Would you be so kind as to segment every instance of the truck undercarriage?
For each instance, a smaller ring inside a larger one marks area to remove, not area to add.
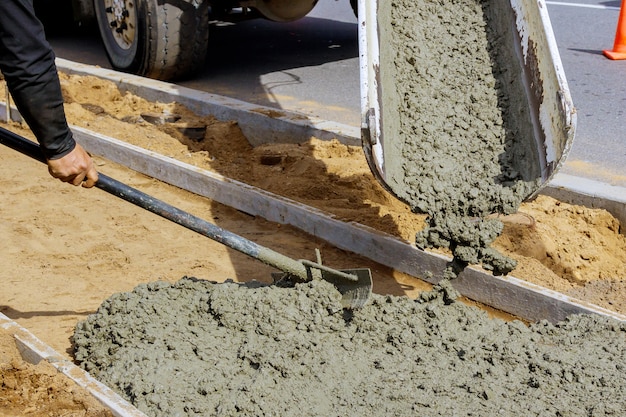
[[[303,18],[314,8],[319,0],[168,0],[164,1],[150,0],[71,0],[73,20],[80,23],[96,22],[109,60],[114,69],[161,80],[172,80],[190,77],[204,65],[208,48],[209,26],[212,21],[235,22],[249,19],[262,18],[278,22],[288,22]],[[353,11],[357,14],[357,0],[345,0],[350,2]],[[50,8],[53,3],[39,0]],[[55,2],[54,9],[58,8],[59,3]]]

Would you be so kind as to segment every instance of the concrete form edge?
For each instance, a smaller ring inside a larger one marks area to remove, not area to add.
[[[330,214],[283,197],[130,144],[77,127],[72,127],[78,141],[92,152],[144,174],[242,211],[277,223],[288,224],[328,242],[341,249],[347,250],[394,269],[433,283],[440,280],[451,259],[437,254],[420,250],[407,242],[357,223],[340,221]],[[559,321],[574,313],[599,314],[626,321],[626,316],[584,302],[510,276],[498,277],[484,270],[468,267],[452,284],[467,297],[531,321],[546,319],[552,322]]]
[[[174,160],[77,127],[71,127],[85,147],[92,152],[127,166],[137,171],[246,212],[280,223],[289,224],[327,241],[342,249],[348,250],[405,273],[436,284],[449,260],[436,254],[421,251],[409,244],[361,225],[341,222],[318,210],[235,181],[227,179]],[[197,91],[167,83],[64,60],[57,59],[57,67],[62,71],[82,75],[91,75],[114,82],[124,91],[129,91],[145,99],[166,102],[178,102],[201,114],[212,114],[220,120],[237,120],[242,130],[252,132],[255,144],[273,142],[299,142],[309,139],[313,128],[315,137],[322,139],[335,138],[346,144],[360,143],[360,134],[357,128],[322,121],[317,125],[296,115],[276,118],[267,116],[275,110],[212,94]],[[513,277],[496,277],[480,269],[467,268],[453,284],[463,295],[529,320],[547,319],[554,322],[561,320],[571,313],[594,313],[611,316],[619,320],[626,320],[625,316],[580,301]],[[564,202],[605,209],[617,218],[621,224],[626,224],[626,189],[572,176],[558,174],[542,192]],[[355,131],[346,136],[342,133],[351,129]]]
[[[66,359],[27,330],[0,312],[0,326],[12,334],[19,352],[24,360],[35,365],[41,361],[46,361],[67,377],[86,390],[104,406],[110,410],[117,417],[147,417],[147,416],[105,385],[98,381],[86,372]]]
[[[592,208],[604,209],[610,213],[619,221],[622,226],[622,234],[626,233],[626,194],[626,188],[566,174],[558,174],[540,193],[550,196],[560,201]]]

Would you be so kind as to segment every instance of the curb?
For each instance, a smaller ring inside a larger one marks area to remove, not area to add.
[[[336,139],[347,145],[360,145],[360,128],[279,109],[253,104],[238,100],[192,89],[165,82],[123,73],[57,58],[57,67],[60,72],[86,76],[90,75],[110,81],[116,84],[120,90],[130,92],[149,101],[167,103],[175,101],[185,106],[200,116],[211,115],[221,121],[237,121],[243,133],[253,146],[269,143],[299,143],[314,137],[327,140]]]
[[[340,221],[330,214],[284,197],[144,149],[113,138],[78,127],[72,127],[77,140],[91,152],[149,176],[249,214],[274,222],[293,226],[338,248],[352,252],[399,271],[434,284],[441,280],[445,270],[451,259],[438,254],[418,249],[412,244],[358,223]],[[625,322],[626,316],[564,295],[510,276],[498,277],[480,268],[468,267],[454,280],[453,285],[462,295],[530,321],[546,320],[558,322],[575,313],[606,315]]]

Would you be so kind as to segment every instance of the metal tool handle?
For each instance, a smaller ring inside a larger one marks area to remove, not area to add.
[[[282,271],[307,281],[312,279],[311,270],[302,263],[219,227],[129,186],[99,172],[99,178],[95,186],[100,189],[167,219],[238,251]],[[7,146],[41,162],[47,162],[39,146],[33,142],[5,129],[0,127],[0,143]]]

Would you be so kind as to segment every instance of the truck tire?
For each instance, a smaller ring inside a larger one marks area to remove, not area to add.
[[[194,74],[204,65],[207,51],[209,25],[208,0],[180,0],[172,1],[150,0],[94,0],[94,7],[103,44],[110,63],[114,69],[161,80],[171,80],[184,78]]]

